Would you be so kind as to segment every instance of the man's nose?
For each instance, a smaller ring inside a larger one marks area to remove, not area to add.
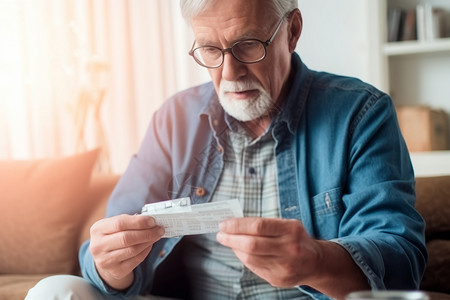
[[[235,81],[240,78],[245,76],[247,73],[247,65],[238,61],[230,52],[228,52],[224,54],[224,61],[222,65],[222,78],[228,81]]]

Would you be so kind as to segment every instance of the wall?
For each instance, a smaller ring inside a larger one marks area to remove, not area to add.
[[[377,74],[371,71],[373,62],[370,57],[374,57],[373,52],[378,50],[372,46],[376,40],[374,36],[371,40],[371,32],[378,29],[372,29],[374,24],[369,21],[374,18],[368,15],[370,3],[365,0],[346,0],[344,5],[342,1],[336,0],[299,0],[299,7],[302,13],[304,26],[297,50],[306,64],[312,69],[328,71],[334,73],[362,78],[362,80],[377,84]]]

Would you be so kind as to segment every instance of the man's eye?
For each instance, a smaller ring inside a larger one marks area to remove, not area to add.
[[[205,47],[201,48],[201,50],[202,53],[207,55],[216,54],[219,52],[218,49],[211,47]]]
[[[248,48],[253,48],[257,46],[258,44],[258,42],[256,41],[243,41],[238,44],[239,48],[243,49]]]

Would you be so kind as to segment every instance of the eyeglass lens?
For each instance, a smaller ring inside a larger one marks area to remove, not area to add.
[[[261,41],[257,40],[245,40],[235,43],[231,48],[231,52],[234,57],[238,60],[244,63],[252,63],[257,62],[263,59],[265,55],[265,49],[264,45]],[[194,58],[201,64],[208,67],[217,67],[221,65],[224,58],[224,54],[225,50],[218,48],[210,46],[206,46],[197,48],[193,52]]]

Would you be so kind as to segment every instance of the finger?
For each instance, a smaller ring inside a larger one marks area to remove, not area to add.
[[[122,249],[108,253],[108,254],[95,259],[95,262],[97,269],[102,270],[114,278],[121,278],[132,271],[138,265],[145,259],[152,248],[152,244],[148,243],[150,244],[137,246],[134,250],[136,252],[129,256],[125,255],[124,249]]]
[[[311,270],[305,270],[297,260],[293,261],[287,259],[283,256],[266,256],[250,255],[246,253],[234,250],[236,257],[250,270],[254,273],[268,282],[275,287],[290,288],[300,284],[300,278],[306,274],[311,272]],[[307,272],[302,274],[302,270]]]
[[[95,236],[91,237],[91,252],[96,253],[107,252],[119,249],[122,249],[141,244],[150,243],[154,243],[162,237],[164,233],[164,228],[160,226],[156,226],[149,229],[136,230],[132,230],[122,231],[106,235],[101,235],[98,237]]]
[[[280,256],[276,257],[272,256],[262,256],[252,255],[234,250],[236,256],[247,268],[260,277],[270,283],[273,287],[290,288],[299,284],[298,273],[298,267],[294,264],[287,261]]]
[[[126,268],[129,270],[134,270],[139,264],[143,262],[150,252],[152,248],[152,246],[145,248],[138,254],[128,259],[121,262],[120,264],[122,268]]]
[[[248,253],[242,252],[238,250],[233,250],[233,251],[238,259],[247,267],[254,272],[259,269],[260,270],[268,270],[273,272],[274,271],[278,261],[279,261],[279,256],[261,255],[249,255]]]
[[[120,264],[126,261],[132,260],[136,257],[140,257],[142,253],[148,250],[148,253],[154,244],[150,242],[146,242],[148,243],[143,243],[125,248],[117,249],[106,252],[102,255],[96,257],[97,263],[103,267],[110,265],[115,265]]]
[[[104,243],[110,245],[110,249],[120,249],[149,242],[154,243],[160,239],[164,233],[164,228],[160,226],[157,226],[152,228],[143,230],[132,230],[124,231],[109,235],[104,237]]]
[[[106,235],[128,230],[134,230],[147,229],[155,227],[156,223],[153,217],[149,216],[137,215],[127,215],[123,214],[125,215],[120,215],[103,219],[96,222],[91,228],[91,234],[101,234]]]
[[[269,218],[248,217],[244,218],[231,218],[221,222],[219,227],[222,232],[233,234],[258,235],[259,236],[279,236],[287,234],[292,234],[294,230],[296,233],[303,228],[303,227],[300,221],[291,219]]]
[[[265,255],[277,256],[284,255],[284,251],[280,251],[280,244],[282,244],[282,240],[277,238],[259,236],[245,235],[227,234],[220,231],[217,235],[218,242],[225,246],[233,249],[233,251],[237,251],[253,255],[260,255],[267,256]]]

